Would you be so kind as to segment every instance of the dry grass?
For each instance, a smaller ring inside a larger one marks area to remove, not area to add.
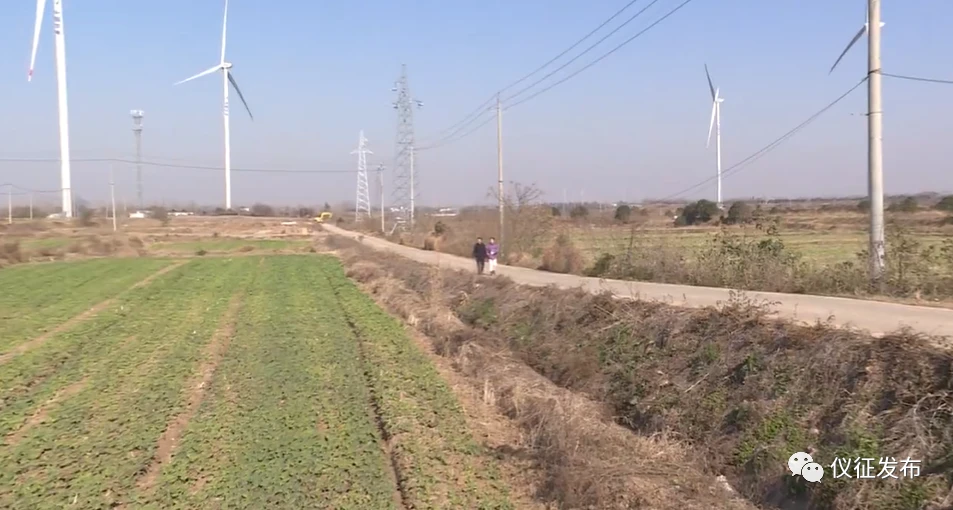
[[[665,509],[752,508],[748,503],[735,496],[713,477],[692,468],[697,462],[680,443],[660,436],[636,436],[613,422],[608,408],[581,395],[557,386],[514,357],[499,337],[468,326],[459,321],[445,305],[439,283],[444,274],[433,269],[421,276],[439,284],[429,293],[416,293],[391,276],[377,263],[362,260],[351,251],[344,255],[350,277],[358,281],[386,307],[426,334],[433,343],[436,353],[451,360],[454,366],[481,394],[484,402],[495,406],[524,432],[519,444],[497,449],[499,455],[528,455],[546,477],[535,497],[561,508],[610,509],[651,508]]]
[[[620,422],[648,439],[662,437],[692,446],[710,476],[726,475],[734,487],[756,504],[774,507],[791,504],[806,508],[853,509],[911,509],[942,505],[949,495],[953,464],[953,355],[906,331],[877,340],[826,326],[803,327],[765,319],[763,309],[740,298],[720,309],[686,310],[655,303],[625,301],[573,291],[525,288],[501,278],[478,278],[470,274],[445,272],[437,279],[423,265],[361,249],[359,258],[379,264],[376,278],[352,268],[352,277],[365,280],[377,295],[390,295],[390,306],[433,337],[444,338],[449,355],[475,357],[473,373],[496,373],[509,359],[494,357],[502,349],[559,387],[607,404]],[[910,458],[923,460],[920,477],[902,480],[830,480],[818,485],[805,483],[786,472],[786,459],[795,451],[808,451],[828,467],[835,457]],[[439,301],[466,327],[448,336],[419,315]],[[557,416],[571,405],[538,408],[543,416]],[[423,298],[414,304],[402,287]],[[471,343],[481,349],[455,347]],[[495,399],[505,392],[494,387]]]

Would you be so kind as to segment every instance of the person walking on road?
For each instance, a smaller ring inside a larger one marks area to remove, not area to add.
[[[486,249],[489,273],[494,276],[496,272],[497,260],[500,250],[499,246],[496,242],[495,238],[491,237],[488,244],[486,245]]]
[[[487,258],[487,248],[482,239],[482,237],[478,237],[473,247],[473,256],[476,261],[477,267],[477,274],[481,275],[483,274],[485,262]]]

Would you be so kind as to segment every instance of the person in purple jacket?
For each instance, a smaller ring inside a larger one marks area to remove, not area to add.
[[[497,259],[500,251],[499,246],[496,242],[495,238],[491,237],[486,247],[486,250],[488,262],[488,270],[491,275],[495,275],[496,268],[497,264]]]

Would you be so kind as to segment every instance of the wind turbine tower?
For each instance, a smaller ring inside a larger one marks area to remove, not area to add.
[[[868,37],[868,69],[867,76],[868,98],[868,199],[870,203],[869,256],[869,268],[871,280],[875,283],[881,283],[885,268],[884,196],[883,187],[883,164],[882,141],[883,135],[882,116],[881,29],[885,24],[881,19],[881,0],[867,0],[867,10],[865,23],[851,40],[830,69],[829,74],[833,72],[837,65],[856,42],[866,33]]]
[[[225,193],[225,210],[232,210],[231,191],[231,169],[229,107],[229,84],[233,87],[238,95],[251,119],[254,119],[249,107],[232,74],[232,64],[225,59],[227,23],[228,0],[225,0],[222,35],[221,56],[218,64],[202,72],[174,84],[178,85],[218,71],[222,71],[223,79],[223,111],[224,131]]]
[[[357,186],[355,208],[355,221],[359,221],[363,214],[369,220],[371,217],[371,209],[367,171],[367,166],[366,155],[374,153],[365,147],[367,142],[362,129],[359,134],[359,143],[357,149],[350,153],[358,155],[357,174]]]
[[[130,113],[133,119],[133,132],[135,137],[136,151],[137,188],[138,207],[141,211],[144,207],[143,198],[142,171],[141,158],[141,147],[142,124],[144,113],[142,110],[131,110]]]
[[[60,145],[62,211],[65,217],[69,218],[73,217],[73,207],[71,189],[70,151],[69,138],[65,43],[64,24],[63,19],[62,0],[53,0],[53,17],[55,68],[57,83],[58,117]],[[34,71],[42,23],[47,0],[37,0],[34,32],[30,64],[27,81],[31,81]]]
[[[719,209],[723,209],[722,192],[722,163],[720,106],[724,99],[720,95],[720,88],[714,88],[706,63],[705,69],[712,99],[712,109],[711,118],[706,148],[710,147],[711,140],[713,129],[715,133],[716,145],[716,174],[717,182],[716,189],[716,204]]]
[[[400,78],[392,90],[398,94],[397,100],[392,104],[398,114],[398,121],[396,143],[393,201],[409,223],[410,228],[414,229],[415,207],[418,184],[415,163],[415,144],[413,120],[413,113],[414,107],[423,107],[422,102],[412,98],[409,88],[405,63],[403,64]]]

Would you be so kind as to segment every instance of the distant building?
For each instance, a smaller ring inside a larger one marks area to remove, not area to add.
[[[136,211],[129,214],[129,218],[132,219],[143,219],[147,217],[147,213],[143,211]]]
[[[440,208],[437,212],[432,215],[438,217],[454,217],[458,215],[458,211],[453,208]]]

